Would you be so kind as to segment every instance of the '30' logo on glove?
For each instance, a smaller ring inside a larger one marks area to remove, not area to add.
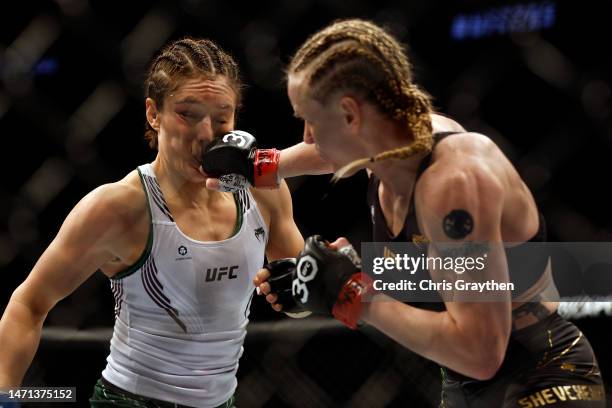
[[[239,147],[245,146],[247,143],[254,139],[253,136],[246,132],[238,130],[234,130],[227,134],[221,139],[225,143],[229,143],[234,144]]]
[[[292,293],[294,297],[298,298],[302,304],[306,304],[308,301],[309,293],[308,288],[306,283],[311,281],[316,277],[318,270],[317,262],[311,255],[305,255],[299,259],[296,269],[297,272],[292,282]]]

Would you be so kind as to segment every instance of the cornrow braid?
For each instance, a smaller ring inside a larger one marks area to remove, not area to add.
[[[398,48],[401,51],[401,46],[389,35],[380,28],[372,23],[361,20],[344,20],[335,23],[311,37],[296,54],[292,60],[289,71],[297,73],[305,69],[314,59],[318,57],[326,50],[338,43],[349,40],[353,40],[365,47],[372,44],[371,50],[382,55],[383,59],[391,61],[399,66],[402,79],[410,82],[412,77],[410,65],[403,52],[397,52]]]
[[[332,178],[332,182],[336,182],[343,177],[357,169],[363,168],[369,164],[389,159],[405,159],[420,153],[431,151],[432,145],[429,141],[423,140],[415,140],[409,145],[394,149],[385,151],[368,158],[358,159],[349,163],[336,171]]]
[[[430,97],[416,86],[411,86],[403,92],[412,96],[411,100],[414,101],[414,107],[409,110],[398,112],[406,116],[407,123],[411,123],[412,132],[414,140],[411,144],[398,148],[384,151],[374,156],[368,158],[358,159],[349,163],[336,171],[332,178],[332,182],[336,182],[340,179],[356,170],[364,167],[371,163],[378,162],[389,159],[405,159],[421,153],[426,153],[431,151],[433,147],[432,128],[431,120],[429,115]]]
[[[335,179],[370,163],[390,159],[404,159],[419,153],[431,151],[433,144],[431,118],[432,106],[430,96],[412,83],[412,70],[408,58],[399,42],[383,29],[368,21],[354,19],[336,22],[310,37],[296,53],[292,59],[287,74],[306,73],[304,77],[308,87],[309,96],[322,103],[326,103],[329,97],[339,90],[354,92],[361,95],[393,120],[400,122],[408,128],[413,139],[410,145],[381,153],[373,157],[356,160],[336,172]]]
[[[356,89],[369,90],[368,96],[372,97],[380,104],[383,111],[393,116],[395,112],[395,106],[394,97],[399,97],[401,86],[391,71],[386,67],[383,60],[378,56],[359,47],[356,42],[341,43],[331,48],[319,59],[312,63],[310,74],[307,78],[313,89],[310,94],[322,103],[326,102],[328,97],[334,92],[340,89]],[[332,69],[336,70],[332,78],[324,78]],[[381,65],[381,70],[372,70],[371,65]],[[336,83],[334,87],[328,86],[331,79]]]
[[[238,66],[232,57],[211,40],[187,37],[175,41],[165,46],[154,59],[150,66],[145,83],[145,96],[154,100],[159,107],[163,106],[166,96],[176,88],[181,80],[191,78],[197,75],[202,75],[208,79],[213,79],[219,75],[226,77],[235,93],[237,103],[236,108],[240,108],[241,102],[242,82],[240,76]],[[146,121],[145,126],[145,137],[151,148],[157,148],[157,133]]]

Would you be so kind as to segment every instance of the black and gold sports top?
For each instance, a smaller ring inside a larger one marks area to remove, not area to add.
[[[402,229],[398,235],[394,236],[388,227],[379,202],[378,189],[380,181],[372,172],[368,184],[367,198],[371,216],[374,242],[412,242],[419,243],[424,238],[419,229],[414,208],[414,194],[412,194],[409,210]],[[510,281],[516,284],[513,293],[513,298],[517,297],[535,284],[544,272],[548,261],[548,256],[542,251],[529,251],[529,257],[527,247],[524,243],[506,249]],[[431,163],[432,153],[438,143],[445,138],[458,133],[454,132],[440,132],[434,134],[434,145],[431,152],[423,159],[417,171],[415,183]],[[527,242],[546,242],[546,232],[545,221],[541,213],[539,213],[539,227],[537,233]],[[541,271],[535,274],[534,271]]]

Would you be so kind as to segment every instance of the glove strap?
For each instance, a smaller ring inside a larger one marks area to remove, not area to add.
[[[364,273],[360,272],[352,275],[345,283],[342,287],[335,303],[332,309],[333,316],[348,327],[352,329],[356,329],[363,310],[363,304],[362,299],[365,294],[373,289],[373,282],[372,278]]]
[[[280,151],[276,149],[258,149],[255,151],[254,164],[254,187],[273,188],[278,188],[280,181],[278,173],[278,170],[280,158]]]

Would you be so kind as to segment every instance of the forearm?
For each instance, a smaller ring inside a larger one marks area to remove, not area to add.
[[[471,325],[469,328],[454,320],[448,311],[440,312],[434,312],[410,306],[386,297],[386,300],[379,300],[366,304],[364,311],[363,320],[414,352],[443,366],[473,378],[480,379],[486,379],[491,377],[497,369],[499,362],[493,356],[492,350],[501,347],[505,348],[506,340],[490,333],[476,331]],[[482,320],[487,321],[488,316],[482,316]]]
[[[312,175],[327,174],[333,172],[332,166],[327,161],[323,160],[317,151],[314,144],[307,144],[302,142],[281,151],[279,166],[279,174],[281,178],[286,178],[304,175]]]
[[[38,315],[34,313],[24,304],[19,301],[17,296],[14,293],[9,303],[0,322],[0,389],[5,389],[19,386],[24,376],[34,357],[40,341],[42,326],[46,315]]]

